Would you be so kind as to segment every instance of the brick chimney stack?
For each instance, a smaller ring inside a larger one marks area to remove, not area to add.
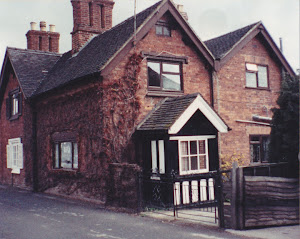
[[[188,21],[188,16],[186,12],[184,10],[184,6],[181,4],[176,4],[175,3],[176,7],[186,21]]]
[[[73,20],[74,26],[73,24],[72,39],[72,49],[73,53],[78,52],[83,45],[92,37],[95,35],[100,34],[105,31],[112,27],[112,12],[114,4],[114,0],[71,0],[73,8]]]
[[[26,35],[27,39],[27,47],[28,49],[44,51],[49,52],[54,52],[58,53],[59,51],[59,42],[60,34],[56,32],[55,31],[55,25],[50,24],[50,29],[48,32],[47,29],[46,22],[42,21],[40,23],[40,30],[36,30],[37,23],[33,22],[30,23],[32,29],[28,31]]]

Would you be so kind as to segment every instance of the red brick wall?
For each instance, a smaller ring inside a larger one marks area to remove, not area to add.
[[[37,152],[38,166],[39,190],[45,190],[51,188],[62,194],[71,194],[75,193],[78,196],[93,197],[105,201],[106,182],[108,166],[108,162],[101,159],[102,143],[102,128],[101,99],[101,83],[92,83],[93,79],[87,79],[82,81],[84,83],[71,86],[46,95],[37,101],[36,110],[37,108]],[[57,133],[68,132],[75,133],[78,146],[79,170],[67,170],[53,169],[53,143],[52,136]]]
[[[60,34],[56,32],[31,30],[26,33],[27,40],[27,47],[28,49],[45,51],[48,52],[54,52],[58,53],[59,51],[59,42]],[[41,44],[40,42],[41,39]]]
[[[183,57],[188,57],[188,64],[183,64],[183,68],[184,94],[189,94],[197,92],[201,93],[205,100],[210,103],[210,89],[209,85],[210,77],[210,72],[206,69],[206,65],[203,58],[195,52],[195,49],[183,43],[181,31],[176,27],[172,32],[172,37],[157,36],[155,32],[155,27],[153,27],[142,41],[138,42],[135,50],[133,49],[128,55],[111,73],[107,78],[107,80],[116,79],[123,74],[125,65],[129,57],[135,52],[140,53],[141,51],[150,52],[157,54],[168,54]],[[140,64],[141,70],[138,76],[139,88],[137,96],[140,102],[140,114],[136,122],[139,123],[154,106],[160,101],[166,97],[155,97],[147,95],[148,74],[147,69],[147,60],[145,57]]]
[[[26,128],[25,125],[25,119],[27,114],[24,114],[24,110],[25,112],[29,106],[25,102],[23,97],[22,105],[23,113],[18,119],[12,120],[8,120],[6,117],[6,100],[8,97],[10,91],[16,89],[19,85],[17,80],[14,75],[10,72],[9,78],[5,92],[1,107],[0,122],[0,178],[0,182],[4,184],[12,184],[12,178],[11,169],[7,169],[7,165],[6,146],[8,143],[8,139],[17,138],[21,138],[23,145],[24,156],[23,154],[24,169],[21,169],[21,174],[13,174],[13,183],[15,186],[26,187],[31,187],[31,157],[29,157],[30,151],[28,151],[27,135],[25,136],[24,128],[30,131],[31,125],[26,118]],[[28,153],[25,154],[26,150]]]
[[[215,101],[215,106],[221,116],[233,131],[221,135],[220,146],[220,151],[222,155],[232,155],[234,152],[243,154],[246,160],[246,164],[250,164],[250,157],[249,134],[270,134],[270,127],[236,122],[236,120],[243,120],[252,121],[252,114],[268,117],[272,117],[271,107],[275,107],[281,80],[280,69],[277,63],[273,60],[263,44],[258,38],[254,38],[241,50],[231,59],[227,63],[217,74],[218,80],[214,79]],[[268,66],[269,86],[270,90],[246,89],[245,68],[245,62],[260,64]],[[219,94],[219,102],[217,99]]]
[[[195,53],[193,49],[182,42],[182,36],[179,30],[172,30],[172,38],[156,36],[154,27],[149,33],[120,63],[110,74],[99,80],[85,79],[84,83],[68,87],[38,100],[37,108],[38,112],[38,138],[39,186],[41,190],[55,191],[85,197],[96,198],[105,202],[109,191],[108,176],[110,163],[125,163],[136,164],[135,158],[134,145],[131,138],[136,126],[140,121],[163,97],[155,97],[147,96],[147,61],[139,57],[141,51],[148,51],[188,57],[188,64],[184,65],[184,94],[200,92],[206,100],[210,101],[209,74],[200,56]],[[51,135],[56,132],[69,132],[77,132],[77,140],[79,147],[79,172],[69,172],[52,169],[52,146]],[[137,99],[131,102],[130,98]],[[131,61],[136,61],[136,65]],[[138,83],[137,89],[135,83]]]

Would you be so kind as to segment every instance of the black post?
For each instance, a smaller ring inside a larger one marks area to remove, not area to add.
[[[142,183],[143,179],[142,181],[142,172],[138,172],[137,175],[138,179],[137,177],[138,185],[138,211],[141,212],[143,208],[143,198],[142,187],[143,189],[142,185],[143,181]]]

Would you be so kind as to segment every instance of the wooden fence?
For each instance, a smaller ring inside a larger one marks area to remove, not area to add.
[[[232,170],[224,175],[228,178],[223,183],[224,205],[225,223],[226,227],[230,227],[236,229],[242,229],[254,227],[299,224],[299,178],[270,177],[268,174],[265,176],[244,176],[249,174],[249,167],[244,167],[238,168],[236,164],[234,164]],[[270,172],[272,167],[276,165],[271,165],[266,172]]]

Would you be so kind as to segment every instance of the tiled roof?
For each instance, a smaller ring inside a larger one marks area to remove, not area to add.
[[[41,82],[45,77],[50,70],[61,56],[61,55],[55,53],[51,53],[31,50],[27,50],[14,48],[7,48],[7,53],[12,65],[14,70],[21,85],[21,87],[26,98],[31,96]]]
[[[148,114],[143,122],[141,122],[137,129],[140,130],[168,130],[180,116],[196,98],[199,94],[200,93],[196,93],[194,94],[186,95],[178,97],[171,98],[167,98],[164,100],[159,104]]]
[[[222,58],[225,54],[231,50],[233,46],[243,38],[254,26],[258,24],[259,23],[255,23],[253,24],[252,24],[234,31],[218,37],[216,38],[211,39],[204,42],[216,59],[218,59]]]
[[[42,83],[35,93],[36,95],[66,84],[75,79],[95,73],[99,72],[100,70],[123,45],[133,36],[134,30],[134,17],[131,17],[107,31],[93,38],[86,46],[81,49],[77,55],[72,56],[70,52],[66,52],[51,71],[46,79]],[[143,11],[136,16],[137,20],[137,28],[142,25],[154,10],[158,7],[161,1]]]

